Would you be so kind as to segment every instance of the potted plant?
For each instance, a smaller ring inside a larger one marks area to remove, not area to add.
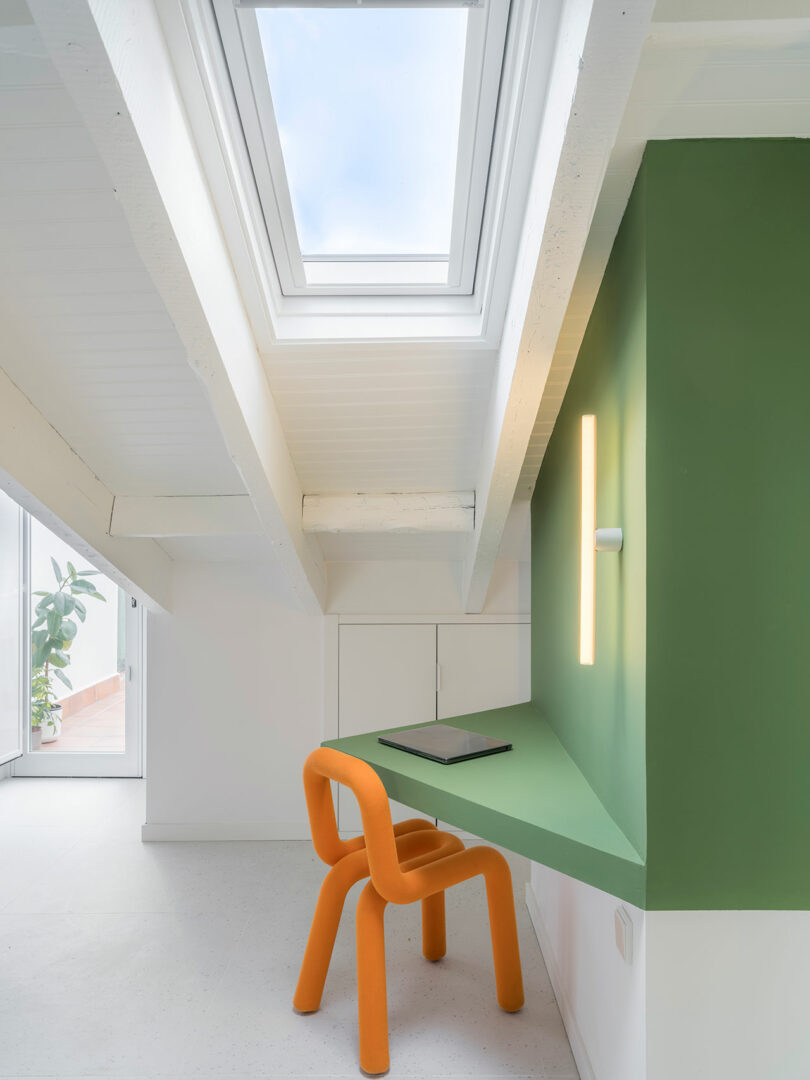
[[[31,702],[32,750],[39,749],[41,744],[57,738],[61,732],[61,706],[57,704],[51,677],[55,676],[70,690],[73,685],[63,670],[72,662],[68,652],[78,632],[78,624],[71,616],[75,615],[80,622],[84,622],[87,614],[84,599],[91,598],[106,602],[105,598],[88,578],[100,572],[93,570],[77,571],[71,562],[67,562],[67,573],[63,575],[58,563],[50,558],[58,587],[52,592],[38,591],[33,594],[41,598],[35,608],[31,639],[31,665],[32,669]]]
[[[32,730],[32,750],[39,750],[43,741],[50,741],[58,736],[61,731],[61,706],[55,703],[56,696],[51,684],[50,679],[44,668],[40,668],[32,670],[31,722]]]

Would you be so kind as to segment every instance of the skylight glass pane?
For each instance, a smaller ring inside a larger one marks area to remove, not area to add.
[[[305,256],[449,256],[463,77],[467,15],[465,8],[392,7],[384,8],[277,8],[257,10],[257,18],[300,246]]]

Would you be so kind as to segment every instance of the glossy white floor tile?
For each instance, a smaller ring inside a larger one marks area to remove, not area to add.
[[[14,779],[0,782],[0,1071],[1,1078],[79,1078],[240,1080],[357,1077],[353,920],[356,892],[349,897],[321,1012],[304,1018],[291,1011],[291,996],[323,868],[306,842],[142,844],[143,783],[130,780]],[[505,1015],[495,1002],[483,883],[468,882],[448,892],[448,957],[434,966],[420,957],[419,906],[389,907],[386,917],[392,1078],[510,1078],[514,1080],[575,1080],[577,1074],[542,959],[522,900],[528,864],[512,857],[527,1001],[521,1014]]]

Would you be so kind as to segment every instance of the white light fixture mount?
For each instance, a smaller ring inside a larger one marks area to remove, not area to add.
[[[594,533],[594,544],[597,552],[618,552],[622,550],[623,544],[623,534],[621,528],[597,528]]]

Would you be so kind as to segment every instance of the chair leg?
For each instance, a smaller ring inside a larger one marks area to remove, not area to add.
[[[367,873],[367,861],[364,852],[360,852],[360,857],[346,856],[330,869],[321,887],[293,1000],[293,1007],[300,1012],[314,1012],[319,1008],[346,896],[350,888]]]
[[[524,1004],[524,996],[511,873],[507,862],[500,853],[491,848],[479,850],[487,852],[484,869],[493,953],[494,968],[498,1003],[506,1012],[517,1012]]]
[[[433,962],[442,959],[446,953],[446,936],[445,897],[444,890],[422,899],[422,940],[423,956]]]
[[[361,1070],[370,1075],[380,1075],[389,1069],[387,1002],[385,960],[384,917],[386,902],[369,882],[362,891],[358,904],[356,918],[359,1035],[359,1060]]]

